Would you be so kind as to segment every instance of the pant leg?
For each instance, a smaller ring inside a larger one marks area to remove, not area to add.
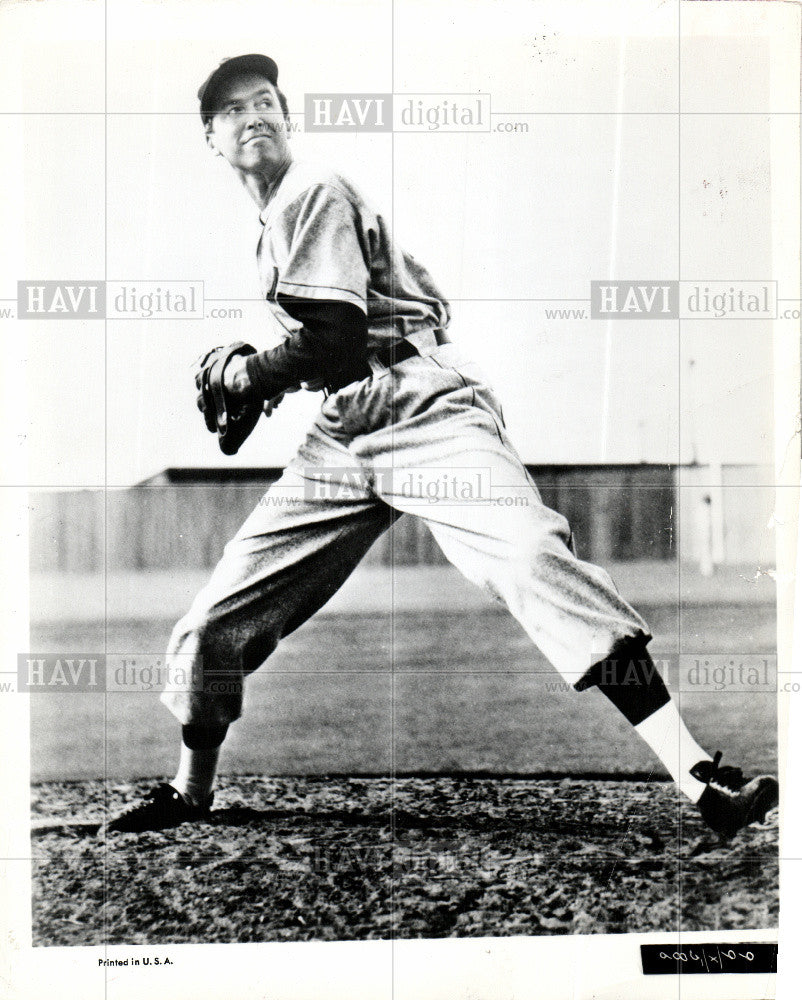
[[[182,724],[221,725],[237,719],[242,711],[244,677],[260,666],[284,636],[296,629],[322,606],[344,582],[373,543],[399,515],[376,498],[346,447],[326,434],[322,415],[297,455],[228,544],[209,581],[195,599],[189,611],[175,626],[168,648],[169,678],[192,675],[192,685],[169,682],[161,699]]]
[[[357,441],[362,459],[385,473],[376,477],[376,492],[394,509],[424,518],[450,561],[470,579],[503,601],[544,654],[565,679],[575,684],[593,664],[609,655],[620,641],[637,636],[649,637],[647,624],[620,596],[606,570],[575,558],[567,519],[544,505],[539,493],[507,435],[498,403],[477,369],[454,359],[451,345],[430,358],[405,361],[385,377],[385,390],[396,404],[396,422]],[[432,501],[427,484],[441,485],[447,496]],[[407,401],[428,395],[428,405],[414,407]],[[465,487],[463,496],[455,496],[453,477]],[[416,482],[421,486],[418,497],[409,495]],[[477,473],[481,473],[481,496],[477,496]]]

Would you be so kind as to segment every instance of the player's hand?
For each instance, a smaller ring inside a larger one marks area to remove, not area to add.
[[[326,386],[326,380],[322,378],[301,383],[301,387],[306,390],[313,392],[322,391]]]
[[[197,405],[203,415],[205,424],[209,431],[217,434],[220,449],[227,455],[234,455],[254,428],[262,412],[262,401],[247,398],[252,394],[252,387],[245,368],[245,357],[256,353],[254,346],[241,342],[237,342],[227,347],[215,348],[203,355],[195,364],[195,383],[198,390]]]
[[[253,387],[247,371],[245,356],[238,355],[231,358],[224,371],[224,387],[234,400],[246,401],[252,393]]]
[[[278,406],[279,406],[285,395],[285,391],[270,399],[263,402],[263,412],[265,417],[269,418]]]

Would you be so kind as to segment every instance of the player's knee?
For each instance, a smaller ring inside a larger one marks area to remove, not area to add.
[[[235,669],[247,673],[254,671],[269,657],[276,647],[281,637],[282,620],[280,616],[267,615],[257,620],[249,619],[246,624],[241,617],[219,608],[194,609],[176,625],[168,649],[168,655],[185,657],[201,667],[205,664],[217,670]]]
[[[228,637],[226,632],[231,632],[230,641],[234,641],[233,630],[226,625],[225,618],[211,609],[201,609],[193,608],[191,612],[179,621],[174,628],[168,646],[168,655],[179,655],[197,658],[208,656],[212,648],[227,645]]]

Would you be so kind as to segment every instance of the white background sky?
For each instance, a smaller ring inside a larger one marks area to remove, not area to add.
[[[791,265],[786,275],[773,257],[771,145],[795,137],[796,122],[776,96],[783,69],[771,61],[771,35],[756,11],[723,23],[709,4],[686,5],[680,93],[675,4],[574,4],[568,13],[514,0],[431,4],[410,0],[387,3],[118,3],[102,5],[65,2],[4,6],[0,48],[0,113],[9,178],[2,222],[7,244],[0,297],[15,298],[17,279],[203,280],[207,297],[245,300],[243,322],[181,321],[15,322],[27,358],[28,420],[24,440],[13,441],[7,481],[63,485],[132,483],[168,465],[282,465],[291,455],[321,397],[297,394],[254,434],[234,460],[223,459],[196,411],[189,365],[203,348],[241,338],[263,347],[274,342],[270,319],[259,297],[254,255],[259,226],[255,210],[227,166],[206,151],[194,91],[223,56],[262,50],[275,57],[292,112],[302,110],[304,92],[490,92],[493,110],[529,124],[529,134],[295,136],[295,155],[321,158],[355,180],[392,221],[399,241],[427,266],[454,307],[451,334],[482,364],[499,391],[512,432],[527,462],[675,462],[696,455],[703,461],[772,463],[772,324],[761,322],[614,323],[546,319],[544,308],[583,304],[531,300],[585,298],[595,278],[779,280],[781,296],[799,296]]]

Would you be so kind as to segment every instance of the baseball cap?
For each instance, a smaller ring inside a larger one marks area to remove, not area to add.
[[[197,95],[200,102],[200,114],[204,121],[215,113],[215,102],[219,94],[222,84],[228,81],[231,77],[245,73],[257,73],[267,78],[273,85],[277,87],[278,73],[278,67],[274,60],[262,54],[247,54],[226,59],[213,71],[200,87]]]

